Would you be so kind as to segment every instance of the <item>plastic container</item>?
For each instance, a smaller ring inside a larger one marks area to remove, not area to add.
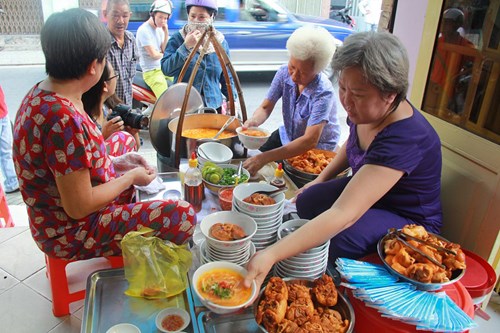
[[[198,167],[198,163],[195,152],[193,152],[188,162],[189,166],[184,176],[184,199],[188,202],[192,204],[195,211],[200,212],[202,207],[202,203],[204,190],[204,185],[202,179],[202,174]]]
[[[279,188],[286,186],[286,183],[284,177],[284,171],[282,165],[282,163],[279,163],[277,168],[275,171],[274,176],[271,181],[270,184]]]
[[[219,199],[219,203],[222,210],[227,211],[231,211],[232,209],[233,192],[234,188],[230,187],[226,188],[221,188],[218,195]]]
[[[469,293],[472,298],[472,302],[475,304],[480,304],[491,291],[494,288],[496,280],[496,273],[492,266],[485,260],[476,254],[467,250],[462,249],[466,257],[466,268],[465,273],[460,282],[462,283]]]
[[[391,333],[423,333],[432,331],[417,330],[415,325],[411,325],[384,317],[375,309],[367,306],[364,303],[353,296],[349,289],[347,295],[354,309],[356,319],[355,326],[355,333],[389,332],[389,328]],[[445,292],[469,317],[474,318],[474,305],[470,296],[467,290],[459,280],[456,283],[444,286],[439,292]],[[380,264],[382,260],[375,254],[363,258],[359,260]]]

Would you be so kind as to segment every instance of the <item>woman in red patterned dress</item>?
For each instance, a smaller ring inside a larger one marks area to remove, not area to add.
[[[42,29],[41,42],[46,61],[47,78],[33,87],[25,97],[16,116],[15,127],[14,160],[22,194],[27,207],[32,235],[40,249],[50,256],[72,259],[83,259],[121,254],[120,241],[126,233],[146,226],[155,230],[155,236],[178,243],[183,243],[193,234],[196,216],[191,205],[184,201],[156,201],[133,203],[134,185],[147,186],[157,175],[142,157],[135,161],[141,165],[117,177],[113,163],[106,151],[104,140],[96,125],[84,111],[81,99],[83,93],[97,83],[106,64],[105,58],[110,46],[109,33],[94,15],[83,9],[71,9],[50,16]]]

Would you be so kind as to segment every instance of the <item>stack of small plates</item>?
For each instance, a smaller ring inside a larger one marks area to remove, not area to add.
[[[282,193],[277,194],[272,198],[277,202],[272,205],[258,205],[247,203],[242,200],[246,198],[257,191],[271,191],[277,189],[275,186],[264,183],[246,183],[236,186],[233,192],[233,201],[232,210],[249,216],[257,223],[257,232],[253,235],[252,240],[257,250],[261,250],[271,245],[276,242],[278,229],[281,225],[285,200],[285,195]]]
[[[276,264],[275,271],[278,276],[283,278],[287,277],[300,278],[310,278],[315,279],[321,277],[326,270],[328,259],[329,248],[330,240],[321,245],[310,249],[297,255],[281,261]],[[278,240],[304,225],[309,220],[301,219],[287,221],[280,226],[278,232]]]
[[[205,263],[216,261],[226,261],[242,265],[246,264],[256,251],[255,246],[250,239],[255,235],[257,228],[255,221],[250,217],[237,212],[225,211],[220,211],[207,216],[201,221],[200,228],[205,239],[200,245],[200,262]],[[236,240],[224,241],[214,238],[210,231],[213,226],[220,223],[228,223],[236,225],[243,229],[245,237]]]
[[[210,246],[209,242],[203,241],[200,245],[200,259],[202,264],[215,261],[226,261],[234,263],[239,265],[244,266],[255,253],[256,249],[255,245],[251,242],[248,243],[247,246],[235,251],[227,252]]]

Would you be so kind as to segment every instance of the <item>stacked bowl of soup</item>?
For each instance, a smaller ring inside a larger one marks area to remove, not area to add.
[[[277,190],[278,188],[272,185],[264,183],[245,183],[235,187],[233,191],[233,201],[232,210],[250,217],[256,222],[257,228],[256,232],[252,237],[252,241],[258,251],[276,242],[277,238],[277,232],[282,222],[282,218],[285,200],[285,193],[279,193],[273,196],[269,196],[265,194],[257,193],[259,191],[268,191]]]
[[[227,211],[221,211],[209,215],[204,218],[200,224],[200,228],[205,239],[200,246],[200,259],[202,264],[217,261],[225,261],[240,265],[245,265],[256,251],[255,245],[252,243],[251,239],[257,231],[257,224],[251,217],[237,212]]]

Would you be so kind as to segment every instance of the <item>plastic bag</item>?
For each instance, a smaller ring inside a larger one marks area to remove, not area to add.
[[[121,242],[124,264],[125,276],[129,283],[129,287],[125,292],[126,295],[137,297],[144,297],[150,299],[164,298],[176,295],[184,291],[188,285],[188,271],[192,263],[192,255],[186,245],[177,245],[169,241],[166,241],[154,236],[150,236],[144,235],[153,231],[152,229],[144,227],[141,230],[127,233]]]

